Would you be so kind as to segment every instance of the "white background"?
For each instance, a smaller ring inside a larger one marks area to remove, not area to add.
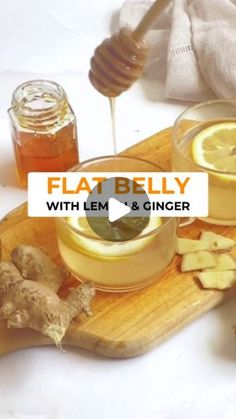
[[[0,419],[198,419],[236,419],[236,344],[232,328],[236,320],[236,302],[231,300],[206,315],[151,352],[139,358],[127,360],[111,360],[98,357],[81,350],[72,350],[62,353],[53,348],[30,349],[0,358]],[[112,152],[110,124],[107,101],[90,86],[87,77],[90,57],[94,48],[110,31],[117,23],[117,12],[121,6],[122,0],[30,0],[0,0],[0,216],[26,200],[26,192],[17,186],[6,111],[9,106],[12,91],[20,83],[32,78],[41,77],[53,79],[64,85],[77,116],[81,159]],[[166,102],[163,97],[163,86],[158,80],[161,74],[160,68],[154,80],[142,80],[118,100],[118,145],[121,150],[170,125],[187,104]]]

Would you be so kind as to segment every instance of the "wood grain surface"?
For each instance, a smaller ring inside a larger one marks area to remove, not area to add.
[[[180,273],[179,266],[180,259],[177,255],[172,263],[157,282],[140,291],[118,294],[97,292],[93,305],[94,316],[88,319],[84,314],[77,321],[73,321],[63,342],[64,346],[70,345],[80,347],[105,356],[120,358],[136,356],[146,352],[218,304],[227,297],[235,293],[235,290],[225,292],[214,290],[208,291],[202,289],[191,273]],[[13,247],[22,243],[27,243],[45,248],[48,253],[57,263],[62,264],[57,248],[54,224],[51,219],[43,218],[28,218],[26,204],[7,215],[0,223],[0,238],[2,246],[2,258],[7,260]],[[170,149],[170,140],[171,130],[167,129],[127,150],[121,154],[141,157],[154,162],[166,170],[170,169],[171,154]],[[0,354],[5,354],[19,349],[36,346],[53,344],[48,339],[28,329],[7,329],[4,321],[0,325]],[[210,226],[200,221],[195,221],[195,223],[181,229],[181,237],[198,238],[200,231],[210,229],[220,234],[236,239],[236,227]],[[61,292],[63,296],[69,286],[77,284],[74,279],[70,279]]]

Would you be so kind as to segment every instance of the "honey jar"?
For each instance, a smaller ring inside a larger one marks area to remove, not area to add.
[[[27,176],[29,172],[43,172],[66,171],[78,163],[77,131],[76,126],[76,119],[65,92],[63,88],[58,84],[52,81],[42,80],[32,80],[21,85],[13,92],[11,107],[8,112],[10,117],[11,133],[15,153],[18,178],[21,186],[27,187]]]

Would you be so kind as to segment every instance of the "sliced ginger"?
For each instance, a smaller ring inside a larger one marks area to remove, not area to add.
[[[203,231],[200,238],[200,241],[209,241],[211,250],[216,251],[220,250],[224,250],[226,251],[231,249],[235,246],[236,242],[234,240],[215,233],[210,231]]]
[[[205,231],[201,233],[200,240],[193,240],[178,238],[176,252],[182,255],[181,271],[184,272],[192,271],[200,269],[204,271],[196,273],[196,276],[200,281],[203,287],[209,289],[216,289],[223,290],[232,287],[236,282],[236,261],[233,256],[227,253],[221,253],[217,254],[217,252],[227,252],[235,246],[236,242],[233,240],[210,231]]]
[[[235,241],[218,234],[212,233],[214,232],[204,231],[201,235],[200,240],[187,239],[183,238],[178,238],[176,246],[176,252],[181,255],[192,252],[196,252],[204,250],[219,251],[225,250],[229,250],[235,245]]]
[[[209,268],[214,267],[216,264],[216,260],[214,256],[211,252],[205,251],[200,251],[198,252],[188,253],[184,254],[182,258],[181,269],[182,272],[194,271],[195,270]]]
[[[206,241],[202,240],[196,240],[180,238],[177,238],[176,248],[176,252],[180,255],[185,255],[183,254],[201,251],[206,250],[210,250],[210,243],[207,239]]]
[[[223,271],[221,272],[197,272],[195,275],[200,281],[203,287],[207,289],[215,289],[224,290],[230,288],[236,284],[236,271]]]
[[[226,253],[221,253],[223,254],[215,255],[216,263],[215,267],[209,268],[204,269],[204,271],[209,272],[218,272],[232,270],[236,270],[236,260],[230,254]]]

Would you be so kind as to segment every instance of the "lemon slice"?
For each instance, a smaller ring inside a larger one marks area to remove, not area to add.
[[[125,256],[139,251],[151,241],[154,237],[141,237],[161,226],[162,222],[161,217],[150,217],[148,224],[141,234],[139,239],[134,239],[127,241],[116,242],[114,241],[106,241],[101,238],[92,230],[87,221],[86,217],[69,217],[67,219],[67,223],[74,228],[87,236],[88,237],[83,236],[79,234],[72,233],[73,241],[83,249],[87,252],[92,253],[104,258],[109,257]]]
[[[192,153],[194,161],[201,166],[211,169],[229,173],[236,173],[236,123],[232,122],[226,122],[224,123],[219,123],[202,130],[194,139],[192,145]]]

